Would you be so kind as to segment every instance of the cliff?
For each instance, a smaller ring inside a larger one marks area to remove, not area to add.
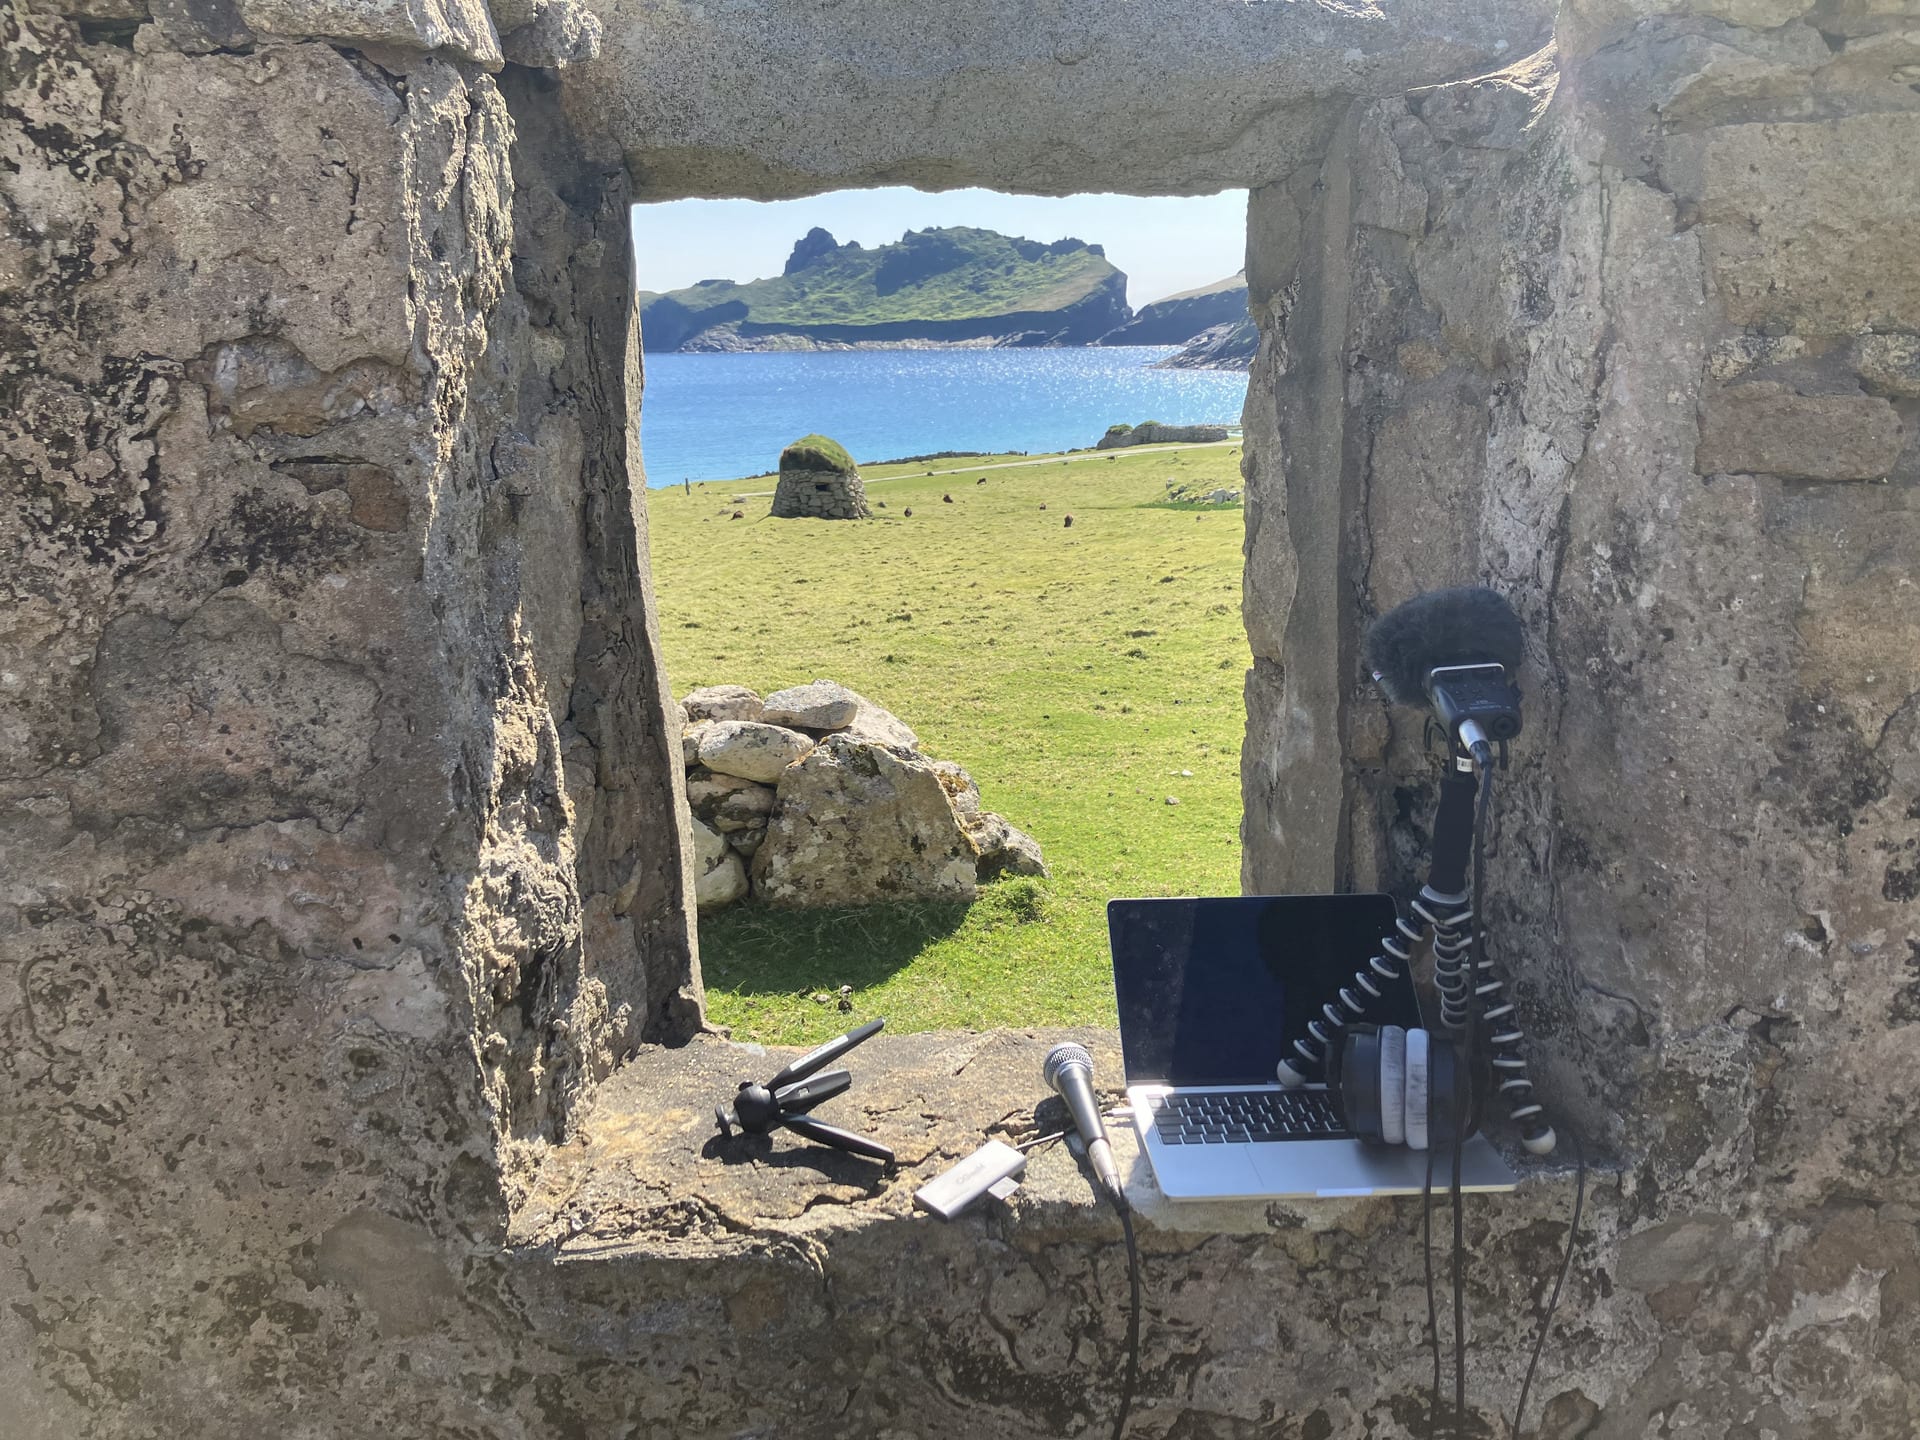
[[[1216,326],[1233,324],[1248,319],[1246,276],[1241,273],[1213,283],[1166,297],[1141,308],[1131,321],[1102,337],[1099,344],[1112,346],[1145,345],[1185,345]]]
[[[1156,368],[1195,368],[1241,370],[1249,370],[1258,348],[1259,338],[1257,327],[1251,316],[1243,313],[1238,319],[1220,323],[1190,338],[1179,352],[1157,363]]]
[[[678,291],[640,296],[643,345],[648,352],[836,348],[932,344],[1055,345],[1091,343],[1130,319],[1124,274],[1107,261],[1101,247],[1070,238],[1046,244],[980,229],[959,227],[908,232],[898,243],[868,249],[855,242],[840,244],[818,227],[797,243],[781,276],[741,283],[710,279]]]

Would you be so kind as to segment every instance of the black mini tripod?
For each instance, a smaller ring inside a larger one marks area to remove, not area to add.
[[[853,1078],[845,1069],[814,1073],[883,1029],[885,1019],[877,1019],[831,1040],[782,1069],[764,1085],[741,1081],[731,1115],[721,1106],[714,1111],[722,1135],[731,1138],[735,1124],[746,1134],[762,1135],[782,1127],[822,1144],[890,1164],[896,1159],[890,1147],[813,1118],[806,1113],[822,1102],[849,1089]]]

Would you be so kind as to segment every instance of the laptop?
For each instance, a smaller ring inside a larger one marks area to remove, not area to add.
[[[1429,1152],[1365,1145],[1347,1134],[1323,1085],[1284,1090],[1274,1068],[1325,1003],[1364,966],[1396,923],[1396,904],[1389,895],[1115,899],[1107,907],[1127,1090],[1139,1139],[1162,1192],[1174,1200],[1352,1197],[1420,1193],[1427,1181]],[[1476,1134],[1462,1146],[1462,1190],[1478,1192],[1512,1190],[1518,1180],[1484,1136]],[[1422,1024],[1419,998],[1409,975],[1383,988],[1370,1022],[1412,1027]],[[1432,1151],[1432,1185],[1443,1192],[1451,1180],[1451,1148]]]

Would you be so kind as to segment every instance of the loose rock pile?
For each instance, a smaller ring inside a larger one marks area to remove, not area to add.
[[[726,685],[698,688],[681,701],[688,798],[697,863],[696,902],[705,911],[751,896],[773,904],[806,907],[848,906],[903,899],[973,900],[978,883],[1004,875],[1043,875],[1048,872],[1038,844],[998,815],[982,809],[978,789],[960,765],[923,755],[916,734],[890,712],[835,682],[819,680],[762,697],[744,686]]]
[[[1182,443],[1207,443],[1223,441],[1229,438],[1229,430],[1223,426],[1198,425],[1176,426],[1149,420],[1136,425],[1121,424],[1110,427],[1096,444],[1096,449],[1103,450],[1149,444]]]
[[[1197,504],[1228,505],[1240,503],[1242,499],[1241,488],[1220,487],[1205,489],[1169,478],[1164,486],[1166,502],[1177,504]]]

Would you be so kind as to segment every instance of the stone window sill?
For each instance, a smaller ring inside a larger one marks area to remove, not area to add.
[[[855,1076],[852,1090],[822,1105],[819,1118],[882,1141],[896,1151],[896,1167],[820,1147],[795,1135],[719,1137],[713,1114],[745,1077],[763,1081],[790,1055],[704,1036],[681,1048],[647,1047],[603,1085],[578,1140],[549,1151],[516,1213],[509,1237],[512,1248],[546,1250],[564,1260],[619,1256],[690,1259],[755,1253],[774,1241],[821,1242],[888,1221],[947,1226],[913,1207],[912,1192],[990,1138],[1016,1144],[1065,1125],[1065,1110],[1040,1079],[1043,1056],[1060,1039],[1075,1039],[1092,1050],[1103,1099],[1116,1099],[1122,1070],[1114,1031],[880,1034],[843,1061]],[[1137,1212],[1153,1230],[1219,1235],[1353,1226],[1356,1208],[1394,1205],[1393,1199],[1197,1203],[1168,1201],[1159,1191],[1127,1125],[1114,1124],[1109,1134]],[[981,1210],[997,1225],[1092,1234],[1119,1229],[1067,1147],[1056,1143],[1037,1150],[1010,1202],[988,1201],[952,1229],[978,1225]],[[1527,1210],[1563,1204],[1539,1192],[1560,1188],[1527,1183],[1519,1193]],[[1530,1163],[1521,1173],[1530,1181],[1552,1178],[1564,1167]]]

